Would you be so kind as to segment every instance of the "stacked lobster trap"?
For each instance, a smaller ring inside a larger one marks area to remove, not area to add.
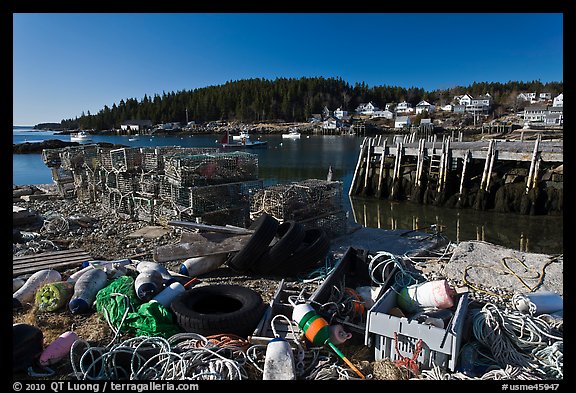
[[[258,179],[258,155],[242,152],[220,152],[218,148],[189,148],[173,146],[163,147],[123,148],[105,148],[94,145],[82,145],[57,149],[45,149],[42,154],[44,163],[51,168],[53,178],[62,197],[75,197],[84,202],[101,202],[103,207],[122,217],[157,223],[175,219],[188,219],[216,225],[229,224],[246,227],[249,223],[251,194],[262,188],[262,181]]]
[[[263,188],[252,195],[250,216],[254,220],[265,213],[272,216],[281,222],[289,220],[299,222],[307,228],[322,228],[332,239],[345,233],[347,229],[347,215],[342,206],[342,195],[343,183],[339,181],[332,181],[317,179],[308,179],[303,181],[284,184],[279,184]]]

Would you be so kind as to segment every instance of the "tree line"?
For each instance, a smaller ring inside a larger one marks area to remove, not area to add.
[[[352,85],[339,78],[313,77],[315,78],[279,78],[272,80],[260,78],[229,81],[222,85],[158,94],[150,98],[147,94],[140,100],[133,98],[124,99],[110,107],[106,105],[97,114],[84,113],[73,119],[63,119],[60,124],[61,129],[87,129],[104,130],[119,128],[121,124],[129,120],[151,120],[153,124],[193,121],[200,123],[216,120],[249,122],[270,121],[304,122],[314,114],[321,113],[324,107],[334,110],[339,107],[352,113],[359,104],[371,101],[380,106],[391,102],[395,103],[406,101],[414,106],[422,100],[441,105],[449,104],[455,96],[467,93],[473,96],[477,96],[489,93],[493,99],[495,111],[516,107],[516,97],[521,92],[549,92],[554,96],[563,91],[563,82],[554,82],[542,83],[538,81],[525,82],[511,81],[506,83],[492,82],[476,82],[468,86],[457,86],[452,88],[429,91],[417,87],[377,86],[370,87],[364,82]]]

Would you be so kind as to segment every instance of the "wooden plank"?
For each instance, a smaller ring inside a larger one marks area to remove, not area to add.
[[[64,270],[68,268],[81,266],[83,262],[94,260],[88,253],[81,249],[72,249],[53,252],[49,252],[26,256],[13,257],[13,277],[15,276],[32,273],[45,269]]]

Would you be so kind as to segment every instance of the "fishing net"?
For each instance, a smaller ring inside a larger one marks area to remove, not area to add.
[[[104,316],[112,327],[121,332],[130,333],[140,336],[160,336],[166,338],[180,332],[179,327],[174,324],[171,312],[158,302],[154,302],[142,303],[138,298],[135,291],[134,280],[131,276],[122,276],[115,280],[107,286],[99,291],[96,297],[96,310]]]

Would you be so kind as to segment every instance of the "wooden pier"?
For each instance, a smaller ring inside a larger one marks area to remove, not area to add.
[[[382,197],[384,195],[389,199],[396,199],[398,195],[398,183],[409,181],[412,188],[423,187],[438,194],[443,192],[449,179],[453,185],[457,181],[456,189],[459,196],[463,193],[465,180],[475,180],[479,185],[480,190],[488,191],[496,175],[495,170],[496,166],[502,167],[508,161],[506,168],[517,166],[523,174],[526,194],[535,187],[543,171],[544,166],[557,166],[563,163],[563,141],[542,140],[540,136],[531,141],[512,141],[495,139],[476,141],[461,141],[461,135],[456,142],[449,135],[445,135],[441,140],[437,140],[436,135],[415,140],[413,133],[403,136],[396,136],[392,144],[382,135],[363,138],[349,193],[350,196],[358,195]],[[473,167],[474,173],[469,173]]]

